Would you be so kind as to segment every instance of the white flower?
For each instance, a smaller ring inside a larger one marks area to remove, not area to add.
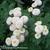
[[[47,29],[43,30],[43,35],[48,35],[49,31],[50,30]]]
[[[35,1],[39,7],[40,6],[42,5],[42,1],[41,0],[37,0]]]
[[[22,19],[24,24],[28,22],[28,20],[29,20],[27,16],[22,16],[21,19],[21,21]]]
[[[11,23],[12,18],[10,17],[8,17],[6,21],[6,22],[9,26]]]
[[[25,38],[24,35],[20,35],[19,41],[22,42],[24,42]]]
[[[40,14],[40,9],[36,8],[34,10],[33,8],[32,14],[35,15],[35,16]]]
[[[35,34],[35,38],[37,39],[41,38],[41,34],[37,34],[39,33]]]
[[[15,38],[13,39],[12,40],[12,46],[15,47],[19,45],[19,39]]]
[[[21,31],[21,33],[25,33],[25,28],[22,28]]]
[[[43,26],[41,25],[37,25],[35,28],[35,32],[38,33],[42,33],[43,29]]]
[[[13,14],[13,10],[10,10],[9,13],[9,15],[12,15]]]
[[[37,26],[37,25],[41,25],[42,23],[42,21],[38,21],[34,24]]]
[[[43,35],[48,35],[49,31],[46,25],[45,24],[43,31]]]
[[[18,7],[13,10],[17,10],[21,11],[21,8],[19,7]]]
[[[34,7],[32,8],[37,7],[37,3],[35,1],[34,4],[33,2],[31,6]]]
[[[13,35],[18,36],[20,36],[21,31],[16,29],[13,33]]]
[[[20,18],[18,17],[13,17],[12,20],[13,25],[14,24],[18,21],[19,21]]]
[[[14,31],[16,29],[15,25],[11,24],[9,28],[11,30],[9,31]]]
[[[5,41],[8,46],[11,45],[11,38],[7,37],[9,38],[6,38],[6,41]]]
[[[33,8],[31,6],[29,9],[28,7],[28,12],[32,12]]]

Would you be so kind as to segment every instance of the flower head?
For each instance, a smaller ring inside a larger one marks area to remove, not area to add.
[[[32,12],[33,8],[31,6],[29,9],[28,7],[28,12]]]
[[[44,36],[48,35],[49,31],[46,25],[45,24],[43,31],[43,35],[46,35]]]
[[[21,19],[21,21],[22,19],[24,24],[28,22],[28,17],[27,16],[22,16]]]
[[[11,38],[10,37],[6,38],[6,41],[5,41],[8,46],[11,45]]]
[[[6,21],[6,22],[9,26],[11,23],[12,17],[8,17]]]
[[[40,13],[40,9],[36,8],[34,10],[33,8],[32,14],[35,15],[39,15]]]
[[[35,27],[35,32],[38,33],[42,33],[43,29],[43,26],[41,25],[39,25]]]
[[[37,39],[41,38],[41,34],[36,33],[35,36],[36,40]]]
[[[19,39],[15,38],[12,40],[12,46],[15,47],[19,45]]]

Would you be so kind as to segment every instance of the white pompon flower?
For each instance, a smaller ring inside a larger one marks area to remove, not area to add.
[[[31,6],[34,7],[32,8],[37,7],[37,3],[35,1],[34,4],[33,2]]]
[[[12,15],[13,14],[13,10],[10,10],[9,13],[9,15]]]
[[[13,31],[17,29],[16,28],[14,24],[11,24],[9,28],[11,30],[9,31]]]
[[[12,17],[8,17],[6,21],[7,24],[10,25],[12,20]]]
[[[43,31],[43,35],[48,35],[49,31],[46,25],[45,24]]]
[[[20,36],[21,31],[16,29],[13,33],[13,35],[18,36]]]
[[[7,37],[5,42],[8,46],[11,45],[11,38],[8,37],[8,39]]]
[[[41,38],[41,34],[36,33],[35,36],[36,40],[37,39]]]
[[[43,31],[43,26],[41,25],[37,25],[35,28],[35,32],[38,33],[42,33]]]
[[[42,21],[38,21],[34,24],[37,26],[37,25],[41,25],[42,23]]]
[[[32,12],[33,8],[31,6],[29,9],[28,7],[28,12]]]
[[[15,47],[19,45],[19,39],[15,38],[13,39],[12,40],[12,46]]]
[[[34,10],[33,8],[32,14],[35,15],[35,16],[40,14],[40,9],[36,8]]]
[[[40,6],[42,5],[42,1],[41,0],[37,0],[35,1],[39,7]]]
[[[43,35],[48,35],[49,31],[48,29],[44,29],[43,31]]]
[[[21,33],[25,33],[25,28],[22,28],[21,31]]]
[[[25,38],[24,35],[20,35],[19,41],[22,42],[24,42]]]
[[[20,17],[22,15],[21,11],[17,10],[16,9],[13,13],[14,17]]]
[[[21,19],[21,21],[22,19],[24,24],[28,22],[28,20],[29,20],[27,16],[22,16]]]

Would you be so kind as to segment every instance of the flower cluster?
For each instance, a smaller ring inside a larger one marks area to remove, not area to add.
[[[35,33],[35,38],[38,39],[42,36],[40,35],[46,35],[44,36],[48,35],[49,31],[46,25],[42,25],[42,21],[38,21],[34,24],[36,25],[35,29],[36,35]]]
[[[42,5],[42,1],[40,0],[31,0],[35,2],[34,3],[33,2],[30,8],[28,8],[28,12],[32,12],[32,14],[36,16],[37,15],[39,15],[41,11],[40,10],[40,9],[35,7],[40,6]]]
[[[12,15],[13,13],[13,17],[8,17],[6,21],[6,22],[9,26],[10,31],[13,31],[13,33],[11,37],[6,38],[6,41],[5,41],[7,45],[11,45],[16,47],[17,46],[18,46],[20,42],[24,42],[25,38],[28,34],[28,31],[23,27],[24,25],[27,26],[25,25],[28,21],[28,17],[26,16],[22,16],[21,9],[22,8],[18,7],[12,10],[10,10],[9,15]]]

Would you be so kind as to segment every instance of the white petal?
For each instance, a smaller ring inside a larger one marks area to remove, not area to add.
[[[28,20],[29,20],[27,16],[22,16],[21,19],[21,21],[22,19],[24,24],[28,22]]]
[[[33,2],[31,6],[34,7],[32,8],[37,7],[37,3],[35,1],[34,4]]]
[[[35,32],[38,33],[42,33],[43,31],[43,26],[41,25],[39,25],[35,27]]]
[[[10,25],[12,20],[11,16],[10,18],[9,16],[6,21],[7,24]]]
[[[9,15],[12,15],[13,14],[13,10],[10,10],[9,13]]]
[[[16,29],[15,25],[11,24],[9,28],[10,30],[11,31],[17,30]]]
[[[11,38],[7,37],[9,38],[6,38],[6,41],[5,41],[8,46],[11,45]]]
[[[39,7],[40,6],[42,5],[42,1],[41,0],[37,0],[35,1]]]
[[[41,25],[42,23],[42,21],[38,21],[34,24],[37,26],[37,25]]]
[[[29,9],[28,7],[28,12],[32,12],[33,8],[31,6]]]
[[[19,45],[19,39],[16,38],[12,40],[12,46],[15,47]]]
[[[41,34],[35,34],[35,38],[37,39],[41,38]]]
[[[14,9],[17,10],[21,11],[21,9],[22,8],[18,7]]]
[[[40,14],[40,9],[36,8],[34,10],[33,8],[32,14],[35,15],[35,16]]]

